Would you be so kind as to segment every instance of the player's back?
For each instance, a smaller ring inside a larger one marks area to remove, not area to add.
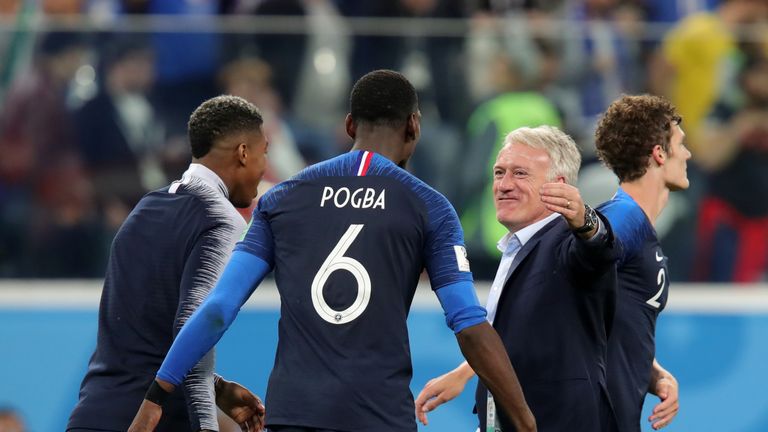
[[[175,183],[171,187],[149,193],[139,202],[119,230],[113,241],[100,304],[97,346],[88,366],[88,371],[81,386],[80,399],[70,418],[69,428],[92,428],[112,430],[126,430],[144,395],[173,340],[179,315],[189,315],[205,296],[212,282],[186,279],[201,277],[197,266],[205,267],[214,278],[234,243],[237,228],[241,233],[245,223],[223,196],[194,180],[191,185]],[[157,430],[188,430],[190,426],[183,391],[179,390],[173,394],[164,411],[164,421]],[[208,256],[200,256],[201,242],[207,242]]]
[[[412,373],[406,319],[421,271],[426,265],[434,288],[471,276],[466,268],[466,275],[458,276],[456,253],[464,248],[438,245],[461,245],[461,234],[453,209],[441,195],[382,156],[364,151],[354,151],[307,169],[291,180],[276,187],[261,199],[258,212],[268,223],[273,239],[275,276],[282,302],[277,355],[267,393],[268,425],[298,425],[349,431],[416,431],[413,400],[409,388]]]
[[[668,295],[667,259],[663,254],[655,230],[642,209],[627,193],[620,189],[614,198],[598,207],[609,220],[617,238],[621,242],[623,251],[617,267],[618,283],[616,313],[608,347],[608,383],[621,431],[639,431],[642,406],[648,387],[653,360],[655,356],[655,328],[658,315],[665,307]]]

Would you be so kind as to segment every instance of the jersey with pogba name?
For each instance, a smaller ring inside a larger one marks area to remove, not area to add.
[[[267,392],[267,425],[292,425],[346,431],[416,431],[413,398],[409,388],[412,372],[406,320],[421,272],[426,268],[433,289],[472,279],[465,253],[462,232],[454,209],[443,196],[383,156],[365,151],[353,151],[306,169],[290,180],[275,187],[261,198],[250,228],[235,249],[253,254],[274,266],[276,283],[281,297],[281,313],[277,353]]]

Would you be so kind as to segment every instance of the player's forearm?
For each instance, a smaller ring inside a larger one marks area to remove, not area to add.
[[[466,329],[457,335],[460,347],[469,365],[480,378],[494,397],[497,406],[501,407],[513,423],[518,431],[536,431],[536,422],[527,404],[517,377],[502,343],[498,335],[488,323],[484,322]]]
[[[185,324],[174,341],[169,352],[158,373],[158,377],[175,385],[180,384],[189,370],[208,352],[212,349],[233,321],[241,307],[269,270],[268,264],[261,259],[247,253],[235,251],[216,286],[209,296]]]
[[[656,384],[658,381],[665,378],[671,380],[675,380],[674,376],[668,371],[661,366],[656,359],[654,359],[651,371],[651,378],[649,384],[648,392],[655,395]]]
[[[209,298],[192,316],[186,323],[174,341],[158,372],[157,377],[174,385],[179,385],[193,366],[218,342],[231,321],[221,306],[213,298]]]

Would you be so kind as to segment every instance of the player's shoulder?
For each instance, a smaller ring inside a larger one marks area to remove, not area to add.
[[[180,229],[187,229],[191,231],[200,231],[219,226],[230,227],[234,229],[240,229],[245,227],[245,222],[224,193],[203,182],[193,179],[186,182],[175,182],[164,188],[148,193],[142,200],[146,200],[148,205],[157,208],[162,208],[173,220],[172,224]]]
[[[429,213],[433,213],[435,210],[444,211],[448,208],[453,211],[453,208],[445,196],[425,182],[406,170],[393,163],[384,157],[379,155],[375,155],[381,162],[374,167],[369,171],[370,175],[379,175],[383,177],[387,177],[402,185],[404,189],[410,192],[426,209]]]
[[[323,177],[342,176],[349,175],[353,168],[354,160],[352,152],[345,153],[324,161],[322,161],[306,167],[288,179],[277,184],[264,193],[258,200],[258,208],[262,210],[272,208],[284,197],[297,186],[303,182],[316,180]]]
[[[635,249],[650,236],[654,235],[654,230],[643,209],[625,192],[620,188],[614,197],[610,200],[598,206],[597,210],[601,212],[607,219],[611,226],[615,234],[623,244],[627,253]]]
[[[642,214],[642,210],[637,203],[620,190],[619,190],[613,198],[599,205],[597,209],[607,217],[612,224],[616,224],[621,220],[627,218],[637,218]]]

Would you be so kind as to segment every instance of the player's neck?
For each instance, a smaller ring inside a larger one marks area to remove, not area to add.
[[[403,147],[402,138],[391,133],[379,133],[373,132],[364,136],[358,135],[351,150],[360,150],[378,153],[394,162],[395,164],[399,164],[402,159]]]
[[[193,158],[191,163],[199,164],[204,166],[209,169],[221,179],[225,186],[230,197],[232,196],[235,181],[232,175],[232,168],[228,169],[224,162],[214,157],[206,156],[200,158]]]
[[[630,182],[624,182],[620,184],[621,188],[631,197],[634,199],[643,210],[651,223],[655,225],[656,220],[668,202],[669,194],[669,190],[663,181],[650,172],[638,179]]]

